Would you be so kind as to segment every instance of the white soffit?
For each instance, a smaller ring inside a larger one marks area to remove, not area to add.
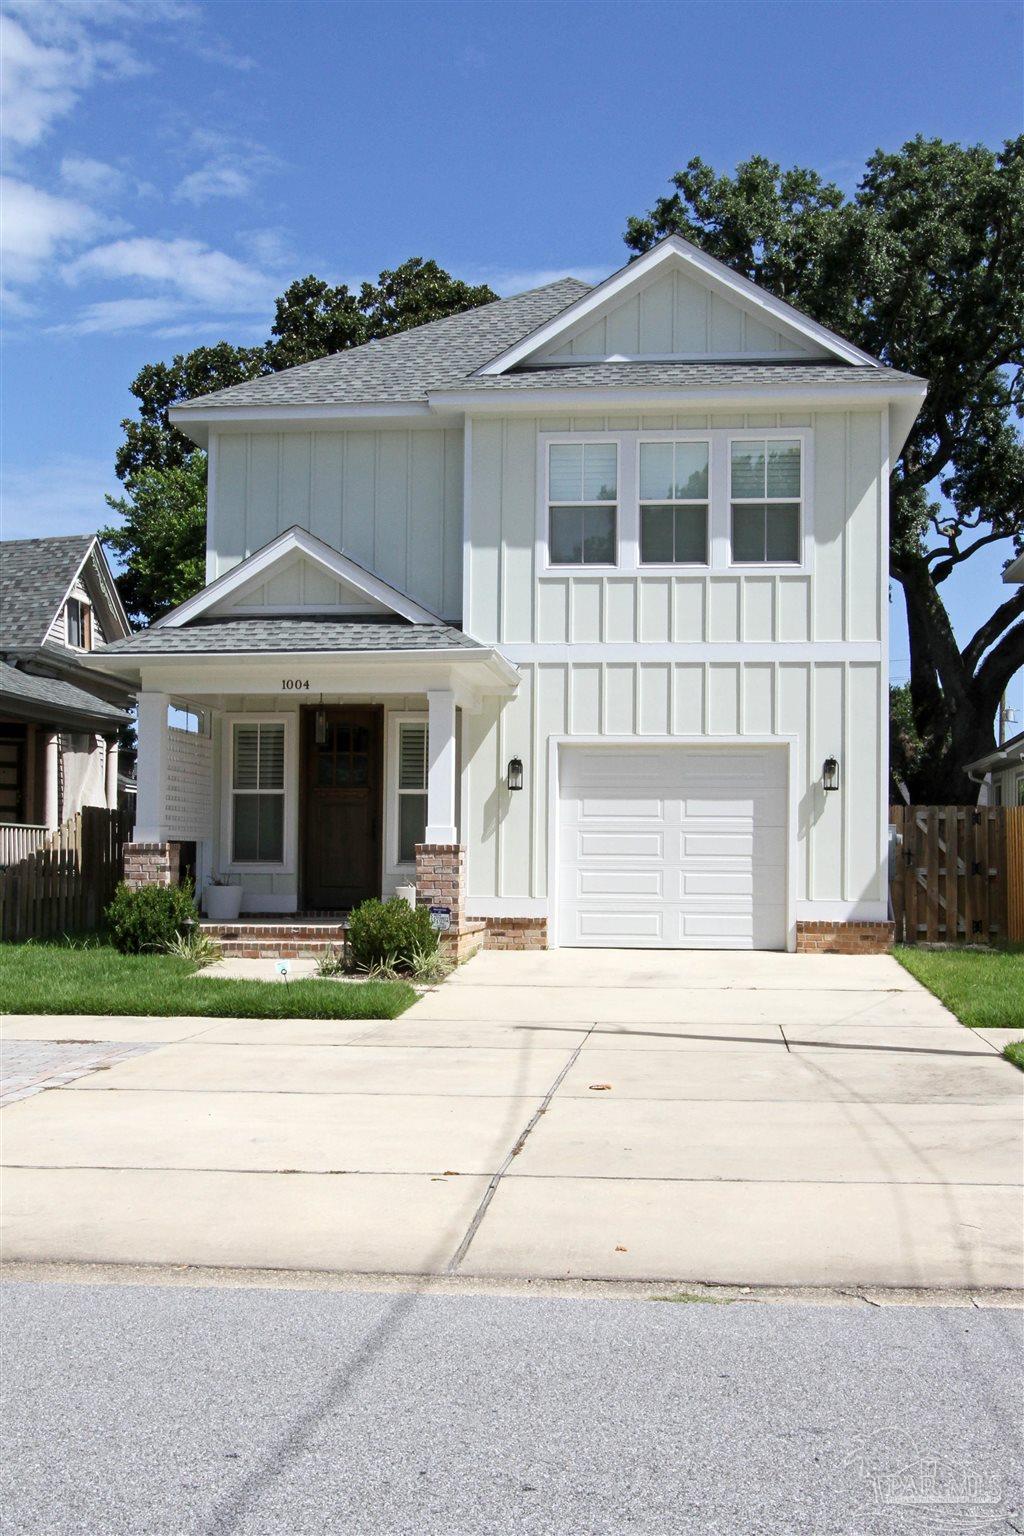
[[[537,355],[592,324],[633,290],[647,286],[654,274],[674,266],[712,291],[781,333],[792,335],[801,355],[808,356],[808,344],[841,361],[855,365],[879,367],[876,359],[736,272],[679,236],[669,236],[642,256],[605,280],[575,303],[479,369],[479,375],[501,374],[516,366],[537,361]],[[574,359],[556,359],[564,365]]]

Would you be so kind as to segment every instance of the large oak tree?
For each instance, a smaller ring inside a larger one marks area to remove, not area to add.
[[[638,254],[669,233],[678,233],[894,367],[928,379],[928,397],[892,473],[890,571],[906,603],[910,650],[909,698],[901,699],[893,756],[917,803],[973,803],[978,794],[963,765],[994,749],[994,716],[1007,682],[1024,663],[1024,586],[979,616],[973,635],[957,638],[943,600],[942,586],[980,550],[1001,540],[1024,546],[1024,450],[1018,425],[1024,408],[1024,136],[1006,143],[1000,152],[917,137],[896,153],[875,152],[851,198],[810,169],[781,167],[757,156],[723,176],[697,158],[673,177],[674,189],[645,216],[629,219],[625,242]]]

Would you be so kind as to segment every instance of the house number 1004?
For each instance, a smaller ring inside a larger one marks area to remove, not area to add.
[[[282,679],[282,687],[284,691],[301,690],[309,690],[310,685],[308,679],[287,679]]]

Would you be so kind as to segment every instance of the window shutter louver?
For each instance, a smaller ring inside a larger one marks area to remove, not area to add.
[[[419,723],[402,724],[400,731],[399,756],[399,789],[425,790],[427,779],[427,725]]]

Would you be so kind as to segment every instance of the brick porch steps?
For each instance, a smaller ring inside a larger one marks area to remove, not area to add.
[[[200,924],[201,931],[219,944],[224,957],[255,959],[298,958],[316,958],[332,950],[340,951],[344,947],[347,922],[340,914],[322,921],[322,914],[313,919],[299,914],[293,919],[264,920],[243,914],[236,923],[220,923],[203,920]]]

